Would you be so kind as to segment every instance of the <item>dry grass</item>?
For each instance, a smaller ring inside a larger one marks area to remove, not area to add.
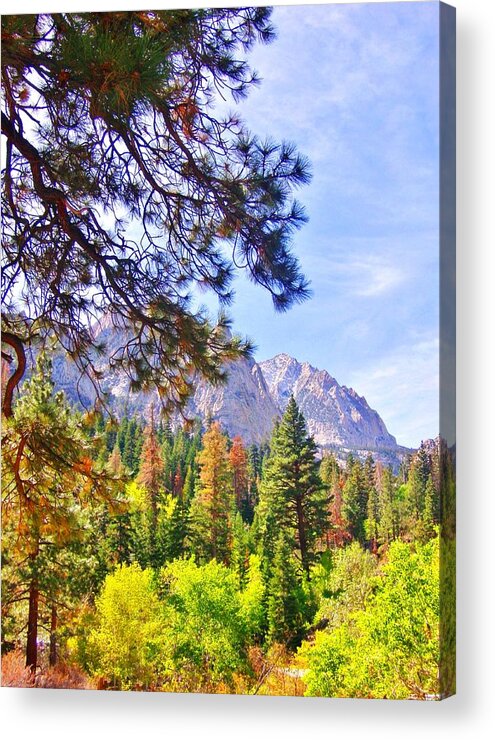
[[[25,657],[22,651],[17,649],[9,652],[2,656],[1,665],[1,683],[2,687],[8,687],[29,688],[34,686],[34,681],[31,671],[25,667]]]
[[[88,677],[78,669],[72,666],[60,664],[39,673],[36,679],[36,687],[40,688],[63,689],[88,689],[93,688],[90,684]]]
[[[61,664],[45,669],[38,669],[35,679],[25,664],[25,656],[22,650],[17,649],[9,652],[2,656],[1,686],[5,687],[28,688],[81,689],[91,688],[88,677],[75,667]]]
[[[250,662],[257,678],[257,683],[250,693],[272,696],[304,696],[305,685],[299,672],[298,667],[294,665],[294,656],[284,645],[274,645],[265,655],[260,648],[252,648],[249,654]]]

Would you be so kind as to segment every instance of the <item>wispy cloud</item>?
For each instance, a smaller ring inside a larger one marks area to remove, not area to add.
[[[275,7],[273,18],[279,34],[273,45],[255,47],[250,59],[264,80],[240,107],[250,129],[262,136],[291,140],[312,160],[313,180],[301,193],[310,221],[295,237],[295,248],[305,273],[311,279],[314,298],[282,315],[275,315],[268,295],[244,279],[237,280],[238,294],[233,310],[237,328],[254,338],[262,358],[283,350],[330,371],[341,383],[353,384],[383,416],[391,432],[403,443],[414,445],[438,432],[437,403],[438,251],[438,4],[425,2]]]
[[[380,296],[391,292],[400,286],[407,278],[407,271],[402,267],[374,254],[354,256],[345,261],[333,262],[330,268],[333,281],[338,281],[341,289],[345,290],[351,299],[354,296],[370,298]]]
[[[398,436],[398,442],[404,445],[417,447],[426,436],[435,437],[439,432],[439,344],[438,337],[432,335],[421,337],[411,337],[409,342],[403,343],[378,358],[368,366],[358,369],[351,374],[351,385],[366,397],[371,406],[378,410],[390,431]]]

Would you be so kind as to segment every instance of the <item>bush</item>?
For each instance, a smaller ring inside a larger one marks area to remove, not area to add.
[[[364,609],[352,611],[331,631],[318,633],[313,644],[306,643],[301,649],[301,656],[307,660],[309,669],[305,677],[307,684],[306,695],[321,696],[344,696],[386,698],[424,698],[438,693],[439,631],[439,564],[438,538],[423,545],[412,546],[396,540],[390,547],[387,562],[383,569],[383,576],[378,580],[375,593],[368,596]]]
[[[152,582],[152,571],[142,569],[136,564],[119,566],[113,573],[107,576],[100,595],[96,601],[96,626],[90,631],[87,652],[91,655],[90,668],[94,676],[109,679],[112,687],[126,689],[140,688],[147,689],[158,682],[163,669],[161,660],[162,650],[162,635],[164,627],[161,607]]]
[[[164,646],[168,654],[167,664],[170,668],[170,688],[183,691],[218,691],[218,684],[225,684],[227,688],[234,686],[236,672],[244,672],[248,667],[246,656],[246,646],[248,631],[245,615],[246,604],[242,605],[235,574],[223,565],[213,560],[206,565],[198,566],[193,559],[173,561],[161,571],[161,579],[164,590],[165,621]]]

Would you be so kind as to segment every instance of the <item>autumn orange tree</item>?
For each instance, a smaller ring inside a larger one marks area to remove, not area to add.
[[[246,500],[248,493],[248,456],[241,437],[236,435],[232,442],[232,446],[229,453],[229,461],[232,469],[234,494],[237,508],[242,511],[248,503]]]
[[[226,437],[222,434],[219,422],[213,422],[203,437],[203,446],[197,457],[199,468],[199,481],[191,507],[191,515],[195,550],[208,560],[213,558],[228,565],[230,553],[232,518],[235,506],[232,479],[232,471],[230,463]]]
[[[165,468],[160,446],[155,427],[153,406],[151,406],[148,425],[145,427],[143,445],[141,453],[140,467],[137,480],[145,489],[149,500],[149,507],[152,514],[153,523],[156,528],[158,510],[159,498],[163,490],[164,484],[163,477]]]
[[[22,395],[16,404],[13,416],[5,422],[2,453],[2,552],[4,568],[2,610],[8,624],[9,613],[27,602],[27,625],[20,630],[26,632],[26,665],[35,673],[38,659],[38,630],[43,610],[51,613],[52,629],[56,628],[56,608],[63,605],[63,587],[70,585],[71,569],[65,553],[72,544],[83,536],[82,511],[94,501],[106,501],[117,509],[120,505],[117,499],[118,481],[111,475],[97,470],[92,459],[93,450],[85,435],[81,419],[70,410],[62,393],[53,394],[50,361],[40,354],[36,371],[25,384]]]

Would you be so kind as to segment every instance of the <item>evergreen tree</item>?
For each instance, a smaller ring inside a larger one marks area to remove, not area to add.
[[[249,521],[252,517],[252,511],[250,505],[248,489],[248,456],[241,437],[236,435],[232,442],[232,446],[229,452],[229,461],[232,469],[234,497],[237,509],[243,514],[243,518]]]
[[[370,543],[371,550],[376,551],[378,540],[379,512],[379,500],[376,482],[376,469],[374,461],[371,455],[368,455],[365,462],[364,469],[364,476],[367,489],[368,500],[367,505],[366,536]]]
[[[186,543],[189,535],[189,520],[188,507],[179,499],[174,497],[169,494],[159,513],[157,537],[158,541],[158,550],[160,554],[160,561],[157,565],[163,565],[165,562],[174,560],[181,557],[189,551]]]
[[[248,452],[248,510],[245,514],[246,520],[252,523],[254,516],[254,511],[259,499],[259,487],[262,470],[262,458],[259,447],[254,444],[249,447]]]
[[[378,494],[379,508],[379,537],[382,542],[389,542],[398,537],[399,533],[399,527],[396,496],[396,488],[392,471],[388,467],[383,469],[381,477],[381,482]]]
[[[435,526],[436,522],[435,517],[435,510],[436,492],[432,477],[433,476],[429,475],[426,483],[424,501],[423,513],[416,532],[416,539],[424,543],[435,536]]]
[[[426,484],[431,471],[431,465],[429,457],[423,442],[411,462],[407,484],[408,498],[408,507],[410,515],[418,522],[421,518],[423,513],[425,502]]]
[[[185,479],[183,489],[183,495],[184,501],[188,506],[193,499],[196,486],[196,477],[194,471],[193,465],[188,465]]]
[[[148,507],[144,513],[148,547],[148,565],[155,568],[163,564],[163,553],[160,553],[158,531],[158,515],[164,488],[163,481],[164,465],[154,423],[154,411],[151,405],[149,422],[145,430],[137,482],[144,488],[147,497]],[[131,428],[132,422],[128,427]]]
[[[319,470],[322,481],[328,490],[332,490],[335,484],[340,479],[340,469],[336,458],[332,453],[324,455],[321,461]]]
[[[334,546],[342,546],[346,539],[346,528],[342,513],[342,488],[343,484],[340,467],[333,453],[323,455],[320,467],[320,476],[328,494],[329,502],[329,524],[326,534],[326,541],[327,547]]]
[[[139,472],[137,478],[137,482],[144,487],[147,493],[154,521],[156,521],[161,492],[163,491],[163,475],[164,467],[154,422],[154,411],[152,406],[150,412],[150,419],[144,434],[144,441],[141,453]]]
[[[316,447],[313,439],[307,435],[305,420],[292,396],[280,424],[275,428],[271,442],[271,453],[264,468],[263,479],[261,484],[262,510],[265,516],[271,517],[277,531],[284,530],[299,558],[303,571],[309,574],[310,565],[314,557],[319,538],[325,533],[328,522],[328,498],[318,473],[318,463],[315,457]]]
[[[238,510],[233,518],[232,533],[232,543],[230,561],[230,567],[238,576],[240,588],[244,585],[249,565],[249,556],[250,556],[248,527],[244,521],[241,514]]]
[[[64,551],[83,536],[84,528],[81,518],[81,511],[95,501],[112,500],[117,494],[114,478],[97,470],[92,460],[94,450],[84,434],[82,422],[71,411],[62,392],[54,394],[50,361],[41,353],[37,360],[36,371],[27,382],[10,418],[5,421],[2,455],[3,470],[2,501],[3,547],[9,548],[8,560],[17,565],[17,579],[22,578],[28,598],[26,653],[26,664],[34,673],[37,665],[38,630],[43,602],[52,606],[62,598],[60,591],[64,586]]]
[[[212,382],[222,380],[224,363],[249,353],[251,346],[226,332],[229,322],[222,316],[214,331],[204,311],[194,309],[188,290],[198,283],[214,292],[225,305],[232,297],[231,282],[241,262],[254,281],[270,292],[276,309],[283,310],[308,296],[306,281],[291,250],[292,233],[306,220],[302,208],[293,199],[293,189],[309,180],[307,162],[287,143],[263,142],[248,132],[237,116],[221,116],[213,104],[218,94],[241,98],[257,80],[243,57],[256,41],[271,41],[270,8],[238,8],[109,13],[72,13],[2,16],[2,133],[7,141],[2,216],[5,256],[5,285],[2,339],[17,356],[17,369],[8,380],[3,404],[6,415],[11,416],[12,392],[24,372],[27,346],[35,333],[42,342],[55,335],[83,371],[98,385],[98,373],[93,371],[93,323],[95,314],[104,311],[108,320],[126,330],[122,346],[107,354],[111,365],[127,373],[133,388],[159,387],[166,410],[185,404],[194,386],[197,371]],[[119,219],[102,219],[103,212],[122,213],[128,213],[132,229]],[[142,239],[134,239],[135,224],[141,225]]]
[[[123,477],[125,469],[123,464],[119,446],[115,444],[107,464],[107,468],[110,473],[116,477]]]
[[[363,467],[359,460],[348,460],[347,470],[349,471],[348,476],[343,489],[343,514],[348,523],[349,531],[353,538],[364,544],[366,540],[365,523],[367,515],[368,501],[368,488]]]

